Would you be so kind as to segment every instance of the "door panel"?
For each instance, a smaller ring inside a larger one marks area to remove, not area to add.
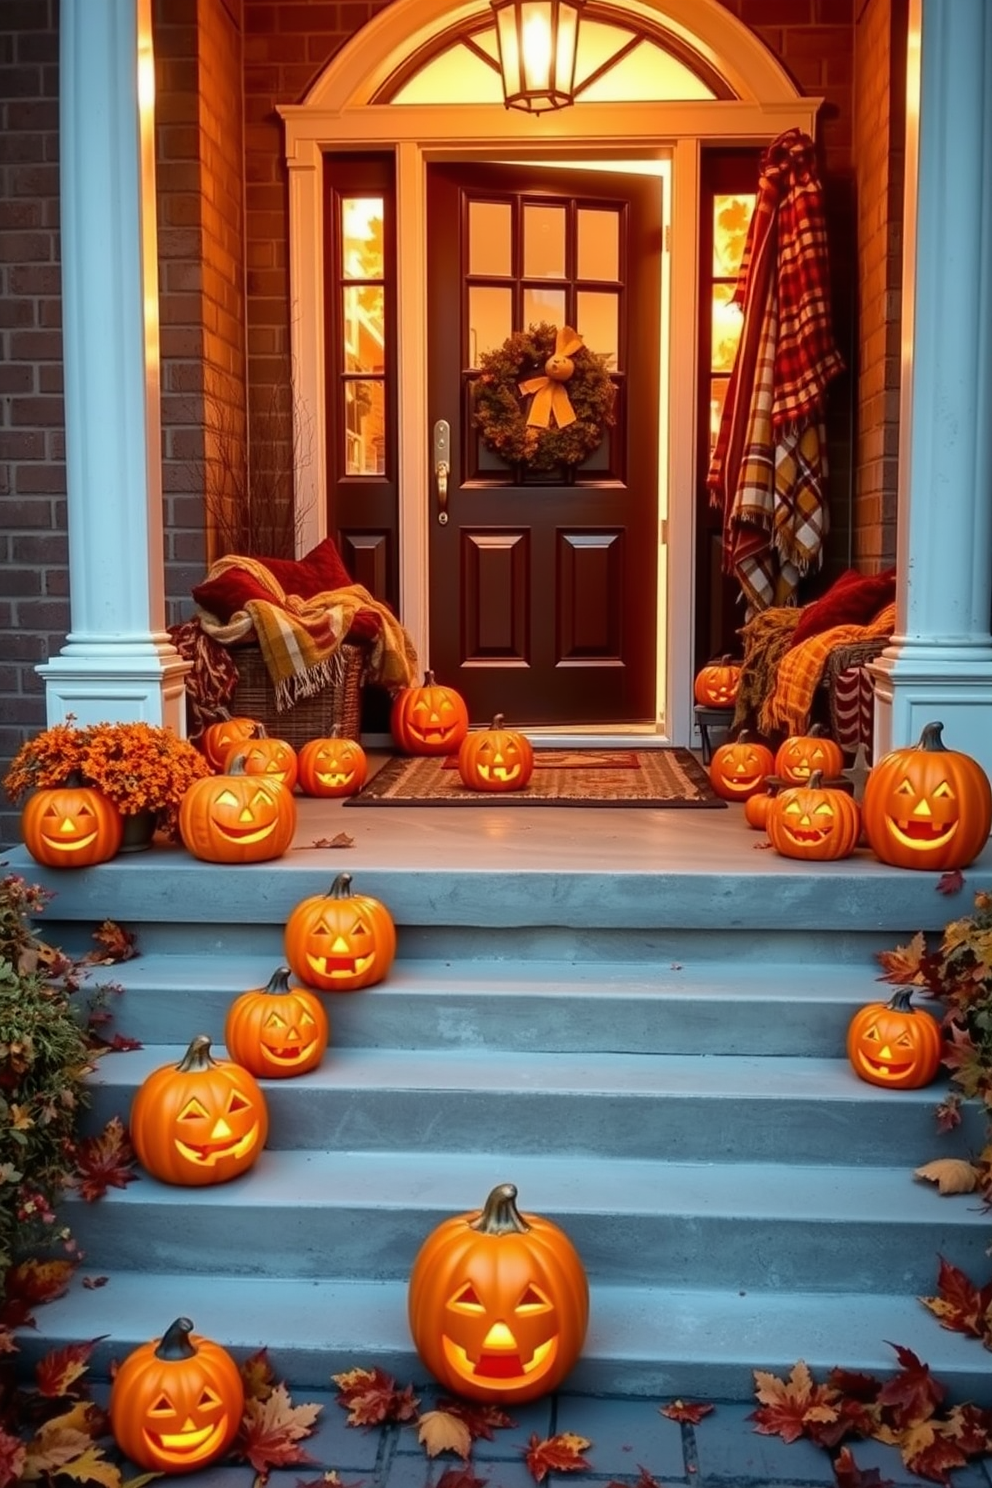
[[[655,716],[656,653],[658,380],[660,321],[661,182],[655,177],[491,165],[437,165],[428,172],[429,421],[447,420],[452,430],[446,525],[441,523],[434,475],[430,479],[430,667],[465,696],[473,723],[486,723],[498,711],[516,726],[651,723]],[[608,351],[616,393],[614,426],[576,472],[536,472],[506,463],[483,445],[471,418],[479,355],[535,320],[574,325],[593,351]]]

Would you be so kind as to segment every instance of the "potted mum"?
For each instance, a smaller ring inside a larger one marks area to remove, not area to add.
[[[103,722],[77,728],[72,717],[27,740],[16,754],[3,782],[8,797],[16,804],[32,792],[75,784],[98,791],[121,815],[124,825],[123,848],[148,845],[157,829],[173,840],[178,839],[178,807],[187,789],[195,781],[211,773],[209,765],[192,744],[177,737],[171,729],[144,722]]]

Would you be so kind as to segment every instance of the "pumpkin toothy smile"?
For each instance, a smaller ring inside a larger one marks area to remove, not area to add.
[[[472,1360],[466,1351],[446,1335],[442,1339],[445,1353],[461,1375],[500,1380],[520,1379],[530,1377],[544,1366],[549,1366],[553,1362],[558,1340],[551,1339],[538,1346],[528,1362],[524,1362],[518,1353],[483,1353],[477,1361]]]
[[[925,851],[942,845],[950,841],[957,829],[958,823],[954,822],[947,826],[935,823],[931,820],[901,820],[896,821],[889,819],[888,828],[897,841]]]
[[[245,844],[260,841],[271,835],[277,823],[273,822],[263,827],[234,827],[217,824],[217,830],[224,836],[239,843]]]
[[[173,1456],[186,1455],[210,1453],[226,1432],[226,1420],[214,1425],[210,1425],[200,1429],[191,1429],[178,1433],[155,1433],[146,1428],[145,1435],[148,1444],[154,1449]]]
[[[317,956],[307,953],[307,961],[312,970],[318,974],[333,977],[352,977],[363,973],[371,967],[375,959],[374,952],[364,957],[334,956]]]
[[[96,841],[97,833],[93,832],[84,837],[71,842],[67,841],[63,838],[54,837],[47,833],[43,833],[43,840],[62,853],[76,852],[89,846]]]
[[[213,1165],[223,1158],[243,1156],[254,1148],[258,1141],[258,1128],[257,1123],[241,1138],[223,1145],[194,1145],[186,1143],[177,1138],[175,1144],[177,1151],[186,1159],[198,1164]]]

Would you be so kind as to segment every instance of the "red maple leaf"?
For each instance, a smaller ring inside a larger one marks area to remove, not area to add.
[[[121,1052],[138,1050],[144,1047],[140,1040],[115,1032],[109,1040],[94,1040],[104,1052]]]
[[[892,1480],[882,1478],[878,1469],[872,1468],[862,1471],[855,1462],[849,1450],[846,1446],[834,1461],[833,1466],[837,1488],[896,1488]]]
[[[591,1471],[591,1465],[582,1454],[591,1444],[589,1440],[571,1433],[563,1433],[541,1440],[536,1433],[532,1433],[524,1455],[529,1472],[539,1484],[550,1472]]]
[[[93,933],[93,939],[97,941],[100,950],[88,953],[83,960],[92,964],[112,964],[126,961],[137,955],[135,934],[124,929],[113,921],[106,920]]]
[[[483,1488],[488,1480],[477,1477],[469,1464],[447,1468],[438,1480],[436,1488]]]
[[[941,1256],[937,1287],[940,1306],[933,1306],[934,1299],[926,1298],[920,1299],[935,1312],[943,1328],[992,1342],[992,1281],[980,1288],[976,1287],[965,1273]]]
[[[109,1277],[105,1275],[97,1276],[83,1276],[82,1283],[84,1289],[98,1289],[108,1284]]]
[[[338,1404],[349,1411],[347,1425],[368,1426],[390,1421],[409,1421],[415,1418],[420,1399],[413,1395],[412,1385],[400,1390],[391,1376],[376,1367],[370,1370],[356,1369],[331,1377],[339,1388]]]
[[[754,1371],[759,1407],[750,1416],[760,1434],[777,1435],[787,1442],[793,1442],[810,1433],[811,1426],[824,1426],[836,1420],[838,1403],[837,1393],[828,1386],[815,1384],[804,1361],[800,1361],[793,1367],[788,1382],[762,1371]]]
[[[943,872],[936,886],[937,892],[949,896],[958,893],[964,887],[965,879],[959,868]]]
[[[27,1449],[26,1443],[18,1438],[10,1435],[0,1426],[0,1485],[12,1485],[22,1480],[23,1471],[25,1466]]]
[[[910,1425],[917,1425],[929,1418],[945,1398],[946,1390],[931,1374],[928,1365],[921,1361],[909,1348],[889,1342],[889,1346],[894,1349],[901,1366],[901,1372],[885,1383],[879,1393],[878,1404],[889,1411],[894,1424],[900,1428]]]
[[[37,1363],[35,1371],[39,1394],[48,1398],[59,1398],[79,1393],[73,1388],[88,1370],[90,1356],[99,1338],[92,1341],[68,1345],[60,1349],[50,1351]]]
[[[285,1384],[278,1383],[265,1400],[247,1399],[236,1448],[236,1454],[250,1461],[261,1483],[265,1482],[272,1468],[298,1464],[309,1464],[315,1461],[299,1444],[303,1438],[310,1436],[322,1407],[314,1402],[294,1407]]]
[[[65,1293],[77,1264],[74,1260],[45,1260],[29,1259],[11,1268],[6,1276],[6,1302],[4,1310],[4,1321],[9,1321],[7,1310],[11,1306],[15,1311],[51,1301]]]
[[[967,1465],[968,1454],[964,1453],[956,1442],[939,1430],[935,1430],[930,1441],[918,1451],[903,1452],[905,1463],[913,1472],[941,1484],[946,1488],[952,1488],[952,1482],[948,1474],[949,1469]]]
[[[243,1362],[239,1369],[244,1387],[246,1399],[266,1400],[277,1382],[275,1374],[269,1361],[266,1347],[262,1347]]]
[[[516,1421],[497,1405],[472,1403],[463,1400],[442,1398],[438,1400],[437,1409],[454,1416],[466,1426],[473,1440],[484,1439],[490,1441],[494,1440],[494,1429],[512,1429],[517,1425]]]
[[[686,1402],[681,1399],[677,1399],[664,1406],[659,1407],[659,1413],[674,1421],[696,1424],[714,1409],[714,1405],[691,1402]]]
[[[139,1176],[136,1170],[136,1158],[120,1117],[113,1116],[99,1135],[83,1139],[78,1145],[76,1153],[77,1178],[74,1183],[83,1198],[91,1202],[103,1196],[110,1186],[123,1189],[130,1182]]]

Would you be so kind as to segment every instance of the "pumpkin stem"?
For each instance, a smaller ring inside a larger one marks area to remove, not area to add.
[[[246,775],[246,770],[247,754],[240,750],[231,760],[225,771],[226,775]]]
[[[327,896],[336,899],[343,899],[351,897],[352,876],[344,871],[336,877]]]
[[[194,1357],[197,1351],[190,1341],[190,1335],[194,1326],[191,1320],[185,1317],[178,1317],[166,1331],[155,1350],[155,1356],[160,1359],[170,1361],[180,1361]]]
[[[823,785],[823,771],[818,769],[812,771],[808,778],[807,787],[813,789],[820,789]]]
[[[948,752],[942,741],[942,732],[943,726],[942,722],[930,722],[923,729],[916,748],[922,750],[930,752]]]
[[[192,1039],[184,1056],[177,1069],[184,1073],[199,1073],[208,1071],[216,1062],[210,1054],[211,1040],[208,1034],[199,1034]]]
[[[896,989],[888,1005],[889,1009],[905,1013],[915,1013],[916,1009],[912,1002],[913,987],[901,987]]]
[[[501,713],[497,713],[493,718],[491,728],[494,731],[499,731],[503,729],[505,715]]]
[[[509,1183],[496,1186],[488,1196],[484,1209],[478,1218],[469,1226],[481,1234],[498,1235],[529,1232],[529,1226],[525,1223],[516,1206],[517,1189],[514,1184]]]
[[[435,684],[435,675],[433,670],[426,670],[424,674],[424,687],[433,687]]]
[[[266,992],[272,994],[289,994],[289,981],[291,974],[291,969],[284,965],[276,969],[271,976],[266,988]]]

